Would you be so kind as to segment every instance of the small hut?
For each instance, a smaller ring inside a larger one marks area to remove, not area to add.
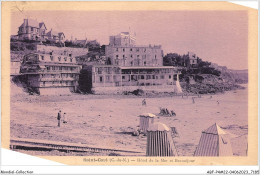
[[[148,129],[150,125],[154,123],[154,118],[156,117],[155,115],[150,113],[146,113],[146,114],[139,115],[140,119],[140,125],[139,123],[141,133],[142,133],[146,134],[147,130]]]
[[[177,156],[177,151],[173,142],[173,140],[171,136],[170,130],[165,124],[161,123],[153,123],[147,130],[147,143],[146,156]]]
[[[233,156],[233,154],[230,139],[228,134],[223,130],[215,123],[214,125],[203,131],[198,145],[194,154],[194,156]]]

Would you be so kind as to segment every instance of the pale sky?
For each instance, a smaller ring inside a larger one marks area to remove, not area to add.
[[[38,22],[45,22],[48,31],[52,29],[58,32],[64,32],[67,39],[74,38],[85,39],[85,35],[89,39],[96,39],[102,44],[108,44],[110,35],[115,35],[121,32],[128,32],[130,27],[130,32],[136,33],[137,43],[141,45],[156,44],[161,44],[165,54],[171,52],[180,54],[184,54],[190,51],[195,53],[204,60],[212,62],[233,69],[248,69],[247,59],[248,41],[248,20],[247,11],[139,11],[135,12],[117,11],[106,12],[102,11],[95,12],[79,11],[29,11],[24,13],[17,12],[12,14],[11,34],[17,34],[18,28],[23,22],[23,18],[28,18],[37,19]]]

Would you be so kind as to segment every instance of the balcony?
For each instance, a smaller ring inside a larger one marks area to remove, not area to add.
[[[42,77],[44,78],[40,78],[40,81],[74,81],[78,79],[74,77],[68,77],[64,78],[66,77],[62,78],[46,78]]]
[[[21,74],[52,74],[67,73],[71,73],[78,74],[81,72],[78,70],[23,70],[22,69]]]

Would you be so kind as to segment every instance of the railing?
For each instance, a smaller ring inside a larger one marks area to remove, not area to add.
[[[51,73],[49,74],[54,73],[52,74],[59,73],[78,73],[79,75],[80,71],[78,70],[43,70],[45,71],[39,70],[30,70],[26,71],[21,71],[21,74],[38,74]]]
[[[144,156],[145,153],[143,152],[127,150],[123,150],[116,148],[109,148],[95,147],[91,147],[87,145],[83,144],[75,143],[62,142],[45,140],[26,139],[18,138],[11,138],[10,141],[10,148],[13,149],[21,148],[19,147],[26,148],[42,148],[54,150],[61,150],[69,152],[70,151],[74,151],[93,152],[114,152],[126,154],[135,155]]]
[[[69,78],[40,78],[40,81],[74,81],[75,80],[76,82],[77,78],[67,77]]]

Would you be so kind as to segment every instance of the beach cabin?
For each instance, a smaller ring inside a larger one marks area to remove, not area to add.
[[[233,154],[230,140],[230,136],[215,123],[215,124],[211,126],[207,129],[203,131],[198,145],[194,154],[194,156],[233,156]]]
[[[140,131],[140,132],[145,134],[147,133],[147,129],[148,129],[150,125],[154,123],[154,118],[156,118],[156,117],[155,115],[150,113],[146,113],[146,114],[139,115],[140,119],[140,125],[139,123]]]
[[[170,130],[165,124],[161,123],[155,123],[151,125],[150,125],[148,129],[147,130],[147,143],[146,156],[161,156],[159,157],[166,156],[178,156],[177,151],[174,144],[170,131]]]

